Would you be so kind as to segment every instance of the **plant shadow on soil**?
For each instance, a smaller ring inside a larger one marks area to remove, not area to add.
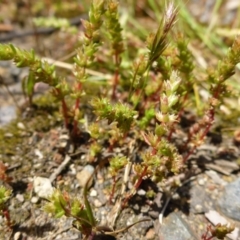
[[[27,226],[23,226],[15,225],[13,229],[13,237],[16,232],[26,233],[28,236],[37,237],[44,237],[44,233],[47,231],[53,231],[55,230],[55,226],[51,223],[46,223],[42,225],[32,224],[33,225],[26,227]]]
[[[189,183],[185,184],[177,189],[175,193],[179,196],[176,199],[172,197],[171,198],[167,207],[164,213],[164,217],[165,217],[176,210],[180,211],[186,215],[189,215],[190,211],[190,206],[189,201],[191,197],[190,192],[192,186],[190,181]],[[146,203],[149,199],[145,196],[140,196],[137,194],[130,199],[129,204],[134,212],[137,215],[141,213],[141,207],[146,205]],[[150,211],[160,214],[164,205],[167,200],[167,194],[163,193],[161,194],[163,194],[160,200],[158,200],[162,202],[160,204],[158,201],[157,203],[155,199],[152,204],[151,204],[148,212],[147,213]],[[160,192],[158,187],[156,184],[149,180],[144,180],[141,185],[141,189],[148,191],[150,187],[155,193],[159,193]],[[139,208],[135,208],[136,205],[140,206]],[[142,214],[147,216],[148,218],[148,214]]]

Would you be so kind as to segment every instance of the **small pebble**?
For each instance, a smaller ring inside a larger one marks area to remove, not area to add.
[[[16,200],[17,198],[19,202],[24,202],[24,198],[22,194],[17,194],[16,196]]]
[[[8,137],[9,138],[13,137],[13,134],[11,133],[6,133],[5,132],[4,137]]]
[[[75,164],[71,164],[69,168],[70,168],[71,172],[72,175],[76,175],[76,171]]]
[[[34,152],[35,154],[40,160],[43,159],[43,155],[41,151],[37,149],[35,149]]]
[[[22,122],[18,122],[17,125],[18,128],[22,130],[25,130],[26,129],[24,124]]]
[[[34,195],[31,199],[31,203],[36,204],[39,200],[39,198],[35,196]]]
[[[198,213],[203,212],[203,207],[199,204],[198,203],[195,207],[195,209]]]
[[[140,208],[138,204],[134,204],[133,208],[135,211],[139,211],[139,207]]]
[[[60,142],[59,147],[62,148],[66,148],[68,143],[66,142]]]
[[[202,178],[198,180],[198,184],[201,186],[205,185],[206,181],[206,179],[204,178]]]
[[[38,169],[42,168],[42,164],[40,163],[36,163],[38,164],[34,164],[33,167],[34,169]]]
[[[141,209],[142,214],[143,213],[147,213],[149,211],[150,207],[151,206],[145,205],[147,206],[142,206]]]
[[[96,190],[94,189],[91,190],[89,195],[92,197],[96,197],[98,194]]]
[[[21,232],[16,232],[14,235],[14,240],[20,240],[21,238]]]
[[[38,197],[42,198],[46,198],[53,193],[53,188],[51,182],[48,178],[39,177],[35,177],[33,183],[34,192],[38,195]]]
[[[102,206],[103,204],[97,199],[95,199],[94,202],[94,206],[98,208]]]
[[[140,189],[137,191],[138,195],[143,196],[147,195],[146,194],[146,191],[142,189]]]
[[[86,165],[81,171],[76,174],[76,177],[80,186],[83,187],[84,187],[87,182],[89,178],[92,174],[94,171],[94,167],[90,165]],[[92,184],[93,182],[92,178],[89,183],[89,188]]]
[[[149,216],[150,216],[155,219],[157,219],[159,217],[159,213],[156,211],[150,211],[148,212]]]

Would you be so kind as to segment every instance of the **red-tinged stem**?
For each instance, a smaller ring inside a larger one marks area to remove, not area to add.
[[[10,229],[12,225],[10,216],[9,212],[7,208],[6,208],[2,210],[3,214],[7,221],[7,225]]]
[[[210,240],[214,238],[214,236],[207,237],[208,233],[211,232],[211,227],[207,227],[207,229],[206,233],[202,235],[201,239],[204,240]]]
[[[144,176],[145,176],[148,168],[146,165],[143,171],[138,180],[134,186],[135,190],[137,190],[141,184]]]
[[[64,119],[66,129],[67,127],[68,129],[68,122],[69,124],[68,119],[68,108],[64,99],[61,100],[62,104],[62,108]]]
[[[62,110],[64,119],[64,123],[67,130],[68,128],[68,122],[69,124],[68,119],[68,108],[64,98],[61,100],[62,106]],[[60,89],[56,88],[55,89],[60,96],[61,94],[61,93]]]
[[[134,188],[135,191],[138,189],[142,182],[143,178],[146,174],[148,168],[146,165],[142,172],[139,178],[138,177],[138,181],[135,183]],[[124,200],[123,205],[122,203],[122,207],[125,207],[126,204],[131,197],[132,197],[133,193],[130,193]]]
[[[209,121],[205,129],[200,138],[200,141],[202,141],[205,136],[206,136],[210,129],[213,123],[214,119],[215,111],[214,106],[211,106],[209,110],[208,109],[208,114],[207,114],[209,118]],[[215,88],[214,92],[213,93],[213,98],[218,99],[220,92],[219,93],[221,86],[219,83]],[[188,160],[189,156],[196,150],[197,146],[195,145],[188,153],[185,157],[184,156],[183,163],[184,163]]]
[[[213,123],[214,117],[215,112],[213,107],[211,107],[209,111],[209,114],[207,114],[209,117],[209,122],[206,127],[204,131],[201,135],[199,140],[202,141],[209,131]],[[188,159],[191,154],[192,155],[195,150],[196,150],[197,146],[195,145],[188,153],[185,157],[184,156],[183,163],[185,163]]]

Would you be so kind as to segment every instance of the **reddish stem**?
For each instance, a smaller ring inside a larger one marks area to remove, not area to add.
[[[213,123],[214,119],[215,111],[214,106],[211,105],[209,111],[208,109],[208,114],[207,114],[209,118],[209,121],[205,129],[200,138],[200,141],[202,141],[205,136],[206,136],[210,129]],[[221,85],[222,84],[218,84],[213,91],[213,97],[214,99],[218,99],[220,93]],[[185,157],[184,156],[183,163],[184,163],[188,160],[189,156],[196,150],[197,146],[195,145],[188,153]]]
[[[68,119],[68,108],[64,99],[61,100],[62,104],[62,108],[64,119],[65,126],[68,130],[68,122],[69,124]]]
[[[138,189],[141,184],[143,180],[143,178],[146,174],[148,168],[146,165],[142,172],[140,176],[134,186],[135,191]],[[122,203],[122,207],[126,207],[125,206],[128,200],[132,197],[133,193],[130,193],[124,200],[123,205]]]
[[[200,137],[200,139],[198,140],[202,141],[209,131],[213,123],[214,117],[215,112],[213,107],[212,106],[209,110],[209,114],[207,114],[209,117],[209,121],[204,131]],[[188,153],[185,157],[184,156],[183,163],[185,163],[188,159],[191,154],[192,155],[195,150],[196,150],[197,146],[195,145]]]
[[[62,105],[62,109],[64,120],[65,126],[67,130],[68,128],[68,122],[69,124],[68,119],[68,108],[64,98],[61,100]],[[60,96],[61,96],[61,93],[60,89],[56,88],[55,89]]]
[[[6,208],[2,210],[2,212],[5,218],[6,218],[7,224],[7,225],[10,229],[12,226],[11,220],[9,212],[7,208]]]
[[[211,226],[208,226],[207,229],[206,233],[202,235],[201,239],[204,240],[210,240],[214,238],[214,236],[207,237],[208,233],[211,232]]]
[[[138,180],[134,186],[135,190],[137,190],[141,184],[144,176],[145,176],[148,168],[146,165],[143,171]]]

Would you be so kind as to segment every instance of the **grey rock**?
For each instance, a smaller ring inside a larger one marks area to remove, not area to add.
[[[224,168],[224,170],[229,172],[229,174],[234,171],[238,170],[239,168],[238,164],[236,162],[232,162],[224,159],[217,159],[213,161],[219,166],[223,168]]]
[[[199,213],[201,213],[209,211],[212,207],[210,204],[211,203],[211,199],[210,198],[207,194],[204,186],[200,186],[198,185],[191,188],[190,193],[191,197],[190,204],[191,211],[196,214]]]
[[[225,186],[224,192],[223,193],[218,202],[218,204],[222,213],[230,218],[240,221],[240,203],[239,199],[240,195],[240,178],[237,179],[237,180]]]
[[[186,222],[180,215],[179,213],[174,213],[173,211],[165,220],[164,218],[163,224],[159,227],[156,226],[157,224],[155,226],[155,230],[156,229],[160,239],[169,240],[197,240],[197,238],[194,233],[190,227]]]
[[[16,118],[16,106],[15,106],[9,105],[11,106],[4,106],[0,107],[0,126],[2,126],[8,123],[12,120]]]

